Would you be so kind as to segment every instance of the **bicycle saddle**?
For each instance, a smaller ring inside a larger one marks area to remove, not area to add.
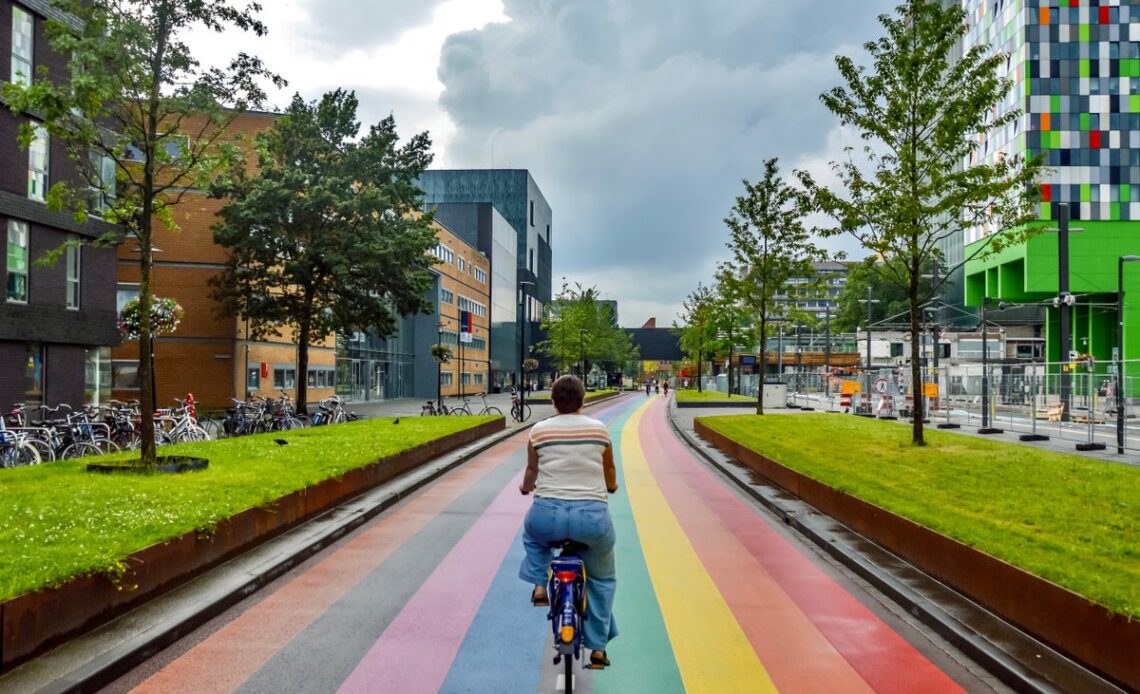
[[[560,540],[549,543],[549,546],[554,549],[560,549],[563,556],[570,555],[576,555],[587,549],[587,545],[571,540]]]

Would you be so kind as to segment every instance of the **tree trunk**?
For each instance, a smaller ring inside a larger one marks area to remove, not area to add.
[[[156,407],[156,394],[154,390],[154,379],[152,354],[154,349],[151,319],[152,296],[151,283],[153,252],[150,236],[150,216],[152,212],[150,202],[146,199],[141,213],[143,217],[140,226],[138,238],[140,246],[139,325],[139,338],[138,373],[140,393],[140,409],[141,465],[153,467],[156,463],[156,448],[154,418]]]
[[[917,279],[911,288],[910,305],[911,343],[911,370],[913,418],[912,431],[912,444],[918,446],[925,446],[923,431],[924,410],[921,397],[921,319],[920,308],[918,304],[918,294]]]
[[[308,321],[303,321],[299,326],[297,350],[297,365],[295,406],[297,414],[307,414],[307,374],[309,362],[309,340],[311,333],[311,328]]]
[[[766,358],[766,320],[761,317],[760,324],[760,339],[757,369],[759,374],[758,381],[757,406],[756,415],[764,415],[763,403],[764,385],[767,365]],[[764,315],[763,309],[760,315]]]
[[[696,365],[695,365],[697,385],[698,392],[703,392],[702,380],[703,362],[703,354],[702,350],[698,349],[698,357]]]

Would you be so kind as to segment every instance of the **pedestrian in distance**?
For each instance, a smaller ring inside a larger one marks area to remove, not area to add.
[[[666,397],[668,396],[669,388],[669,382],[666,380],[663,385],[664,391],[664,393]]]
[[[645,383],[645,388],[646,396],[650,396],[651,382],[647,380]]]

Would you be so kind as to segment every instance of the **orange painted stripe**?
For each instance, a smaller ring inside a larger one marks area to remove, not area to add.
[[[661,415],[653,413],[642,420],[639,438],[652,472],[700,559],[738,621],[775,685],[782,691],[809,692],[871,692],[871,688],[808,618],[733,533],[727,529],[707,502],[689,488],[683,476],[663,465],[670,455],[659,444],[657,437],[662,435],[657,420]]]
[[[524,444],[522,437],[516,437],[439,479],[342,547],[244,613],[142,683],[133,692],[163,694],[177,693],[234,692],[291,640],[308,626],[485,475],[518,451]]]

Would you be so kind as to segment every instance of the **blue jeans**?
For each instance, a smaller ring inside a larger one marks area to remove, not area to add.
[[[533,585],[545,585],[553,552],[549,544],[568,539],[587,545],[588,549],[582,553],[587,575],[587,614],[583,630],[583,641],[590,650],[605,650],[607,643],[619,634],[612,612],[616,583],[614,556],[615,533],[606,502],[582,500],[574,501],[542,497],[536,497],[524,521],[523,542],[526,554],[519,571],[519,578]]]

